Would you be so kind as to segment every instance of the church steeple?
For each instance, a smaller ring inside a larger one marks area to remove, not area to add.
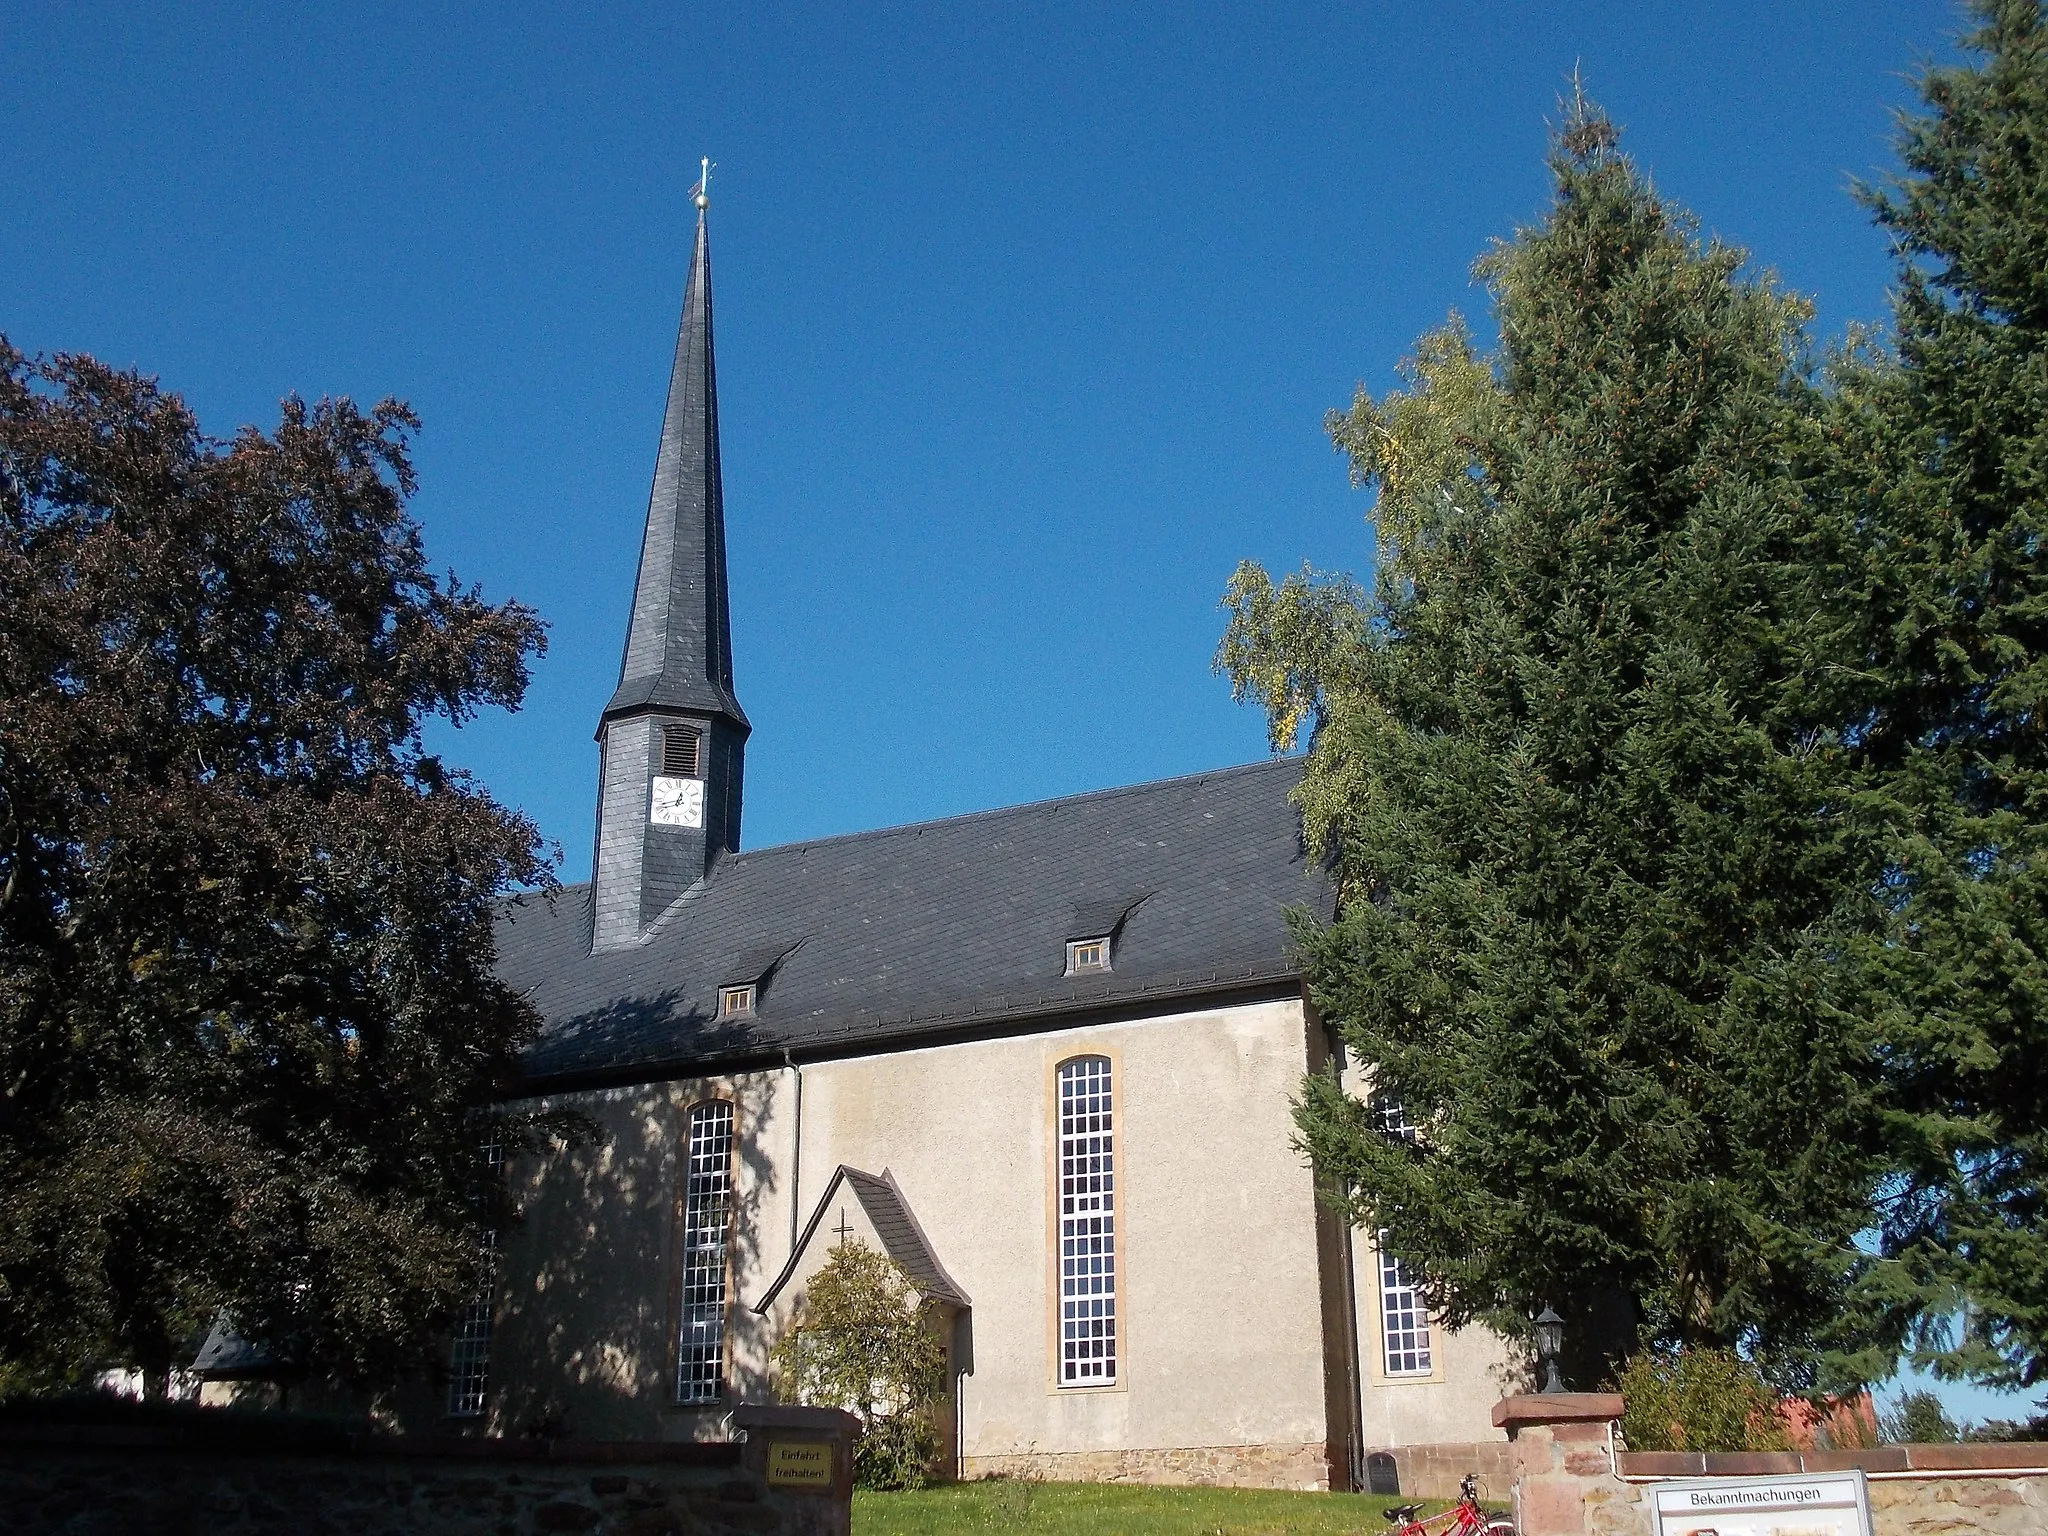
[[[723,714],[744,726],[745,717],[732,691],[732,670],[706,212],[699,211],[694,252],[670,383],[633,604],[618,686],[603,714],[606,719],[653,705]]]
[[[636,942],[666,907],[739,845],[744,744],[751,728],[733,690],[707,223],[709,163],[695,195],[699,216],[619,681],[600,721],[601,779],[594,867],[594,948],[618,948]]]

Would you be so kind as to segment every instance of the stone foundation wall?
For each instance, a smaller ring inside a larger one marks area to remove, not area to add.
[[[1994,1536],[2039,1536],[2048,1529],[2048,1443],[1890,1446],[1856,1451],[1760,1454],[1619,1453],[1615,1459],[1620,1476],[1631,1479],[1713,1476],[1769,1476],[1860,1468],[1866,1472],[1874,1536],[1962,1536],[1963,1532]],[[1634,1527],[1616,1526],[1624,1536],[1651,1529],[1646,1511]],[[1655,1484],[1635,1481],[1628,1486],[1637,1493]]]
[[[1512,1496],[1513,1470],[1508,1442],[1504,1439],[1488,1442],[1432,1444],[1384,1448],[1394,1458],[1402,1499],[1456,1499],[1463,1477],[1477,1473],[1482,1501],[1488,1504],[1506,1504]]]
[[[1569,1395],[1507,1399],[1495,1414],[1510,1429],[1518,1523],[1523,1536],[1650,1536],[1649,1492],[1662,1480],[1702,1477],[1761,1477],[1862,1469],[1867,1476],[1873,1536],[2039,1536],[2048,1530],[2048,1444],[1915,1445],[1848,1451],[1736,1455],[1614,1452],[1608,1438],[1608,1421],[1620,1414],[1620,1398]]]
[[[974,1456],[963,1458],[962,1475],[969,1480],[990,1477],[1031,1478],[1060,1481],[1322,1490],[1331,1486],[1327,1445],[1320,1442],[1308,1444],[1269,1444]]]
[[[1889,1479],[1872,1481],[1868,1487],[1875,1536],[2021,1536],[2038,1536],[2048,1529],[2048,1476],[1933,1479]],[[2048,1462],[2048,1447],[2039,1447],[2044,1460]]]
[[[733,1532],[756,1536],[849,1536],[850,1462],[842,1428],[784,1420],[751,1431],[747,1445],[440,1441],[329,1434],[283,1436],[195,1422],[191,1428],[77,1428],[0,1425],[0,1509],[8,1536],[426,1536],[536,1536],[540,1533],[588,1533],[592,1536],[673,1536]],[[771,1439],[828,1440],[834,1445],[835,1484],[816,1491],[770,1485],[766,1465]],[[819,1410],[770,1410],[782,1414],[817,1414]]]

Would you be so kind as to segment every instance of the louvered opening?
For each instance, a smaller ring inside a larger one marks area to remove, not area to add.
[[[669,726],[663,728],[662,749],[663,775],[670,777],[694,779],[700,777],[700,735],[695,729],[683,726]]]

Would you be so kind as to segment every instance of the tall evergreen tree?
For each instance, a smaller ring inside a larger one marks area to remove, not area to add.
[[[1885,1213],[1886,1262],[1872,1277],[1872,1295],[1936,1368],[2019,1386],[2048,1381],[2048,196],[2048,32],[2038,0],[1978,0],[1967,62],[1923,75],[1927,113],[1902,124],[1903,178],[1869,198],[1902,255],[1894,312],[1896,356],[1869,352],[1843,369],[1832,438],[1862,534],[1862,565],[1842,585],[1864,656],[1872,820],[1890,829],[1897,940],[1870,953],[1896,1091],[1895,1142],[1901,1171]]]
[[[1865,851],[1846,820],[1842,747],[1806,682],[1827,642],[1799,465],[1813,454],[1818,403],[1804,376],[1805,304],[1744,271],[1742,253],[1700,238],[1620,152],[1612,124],[1580,101],[1554,144],[1555,201],[1545,217],[1478,263],[1499,320],[1499,350],[1484,353],[1457,321],[1420,342],[1402,390],[1331,416],[1333,437],[1378,496],[1379,574],[1370,597],[1340,582],[1240,568],[1219,663],[1268,710],[1276,749],[1313,730],[1302,800],[1312,837],[1335,852],[1342,898],[1334,925],[1299,930],[1313,1000],[1376,1083],[1377,1106],[1310,1078],[1296,1109],[1301,1140],[1353,1219],[1421,1269],[1431,1306],[1453,1326],[1475,1318],[1515,1334],[1547,1303],[1569,1319],[1567,1378],[1591,1387],[1636,1340],[1744,1346],[1789,1385],[1821,1376],[1876,1178],[1867,1044],[1835,1002],[1831,956],[1875,919]]]

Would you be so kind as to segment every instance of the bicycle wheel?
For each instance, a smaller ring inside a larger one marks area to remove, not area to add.
[[[1489,1521],[1484,1528],[1484,1536],[1518,1536],[1517,1530],[1512,1519],[1505,1517],[1498,1517]]]

